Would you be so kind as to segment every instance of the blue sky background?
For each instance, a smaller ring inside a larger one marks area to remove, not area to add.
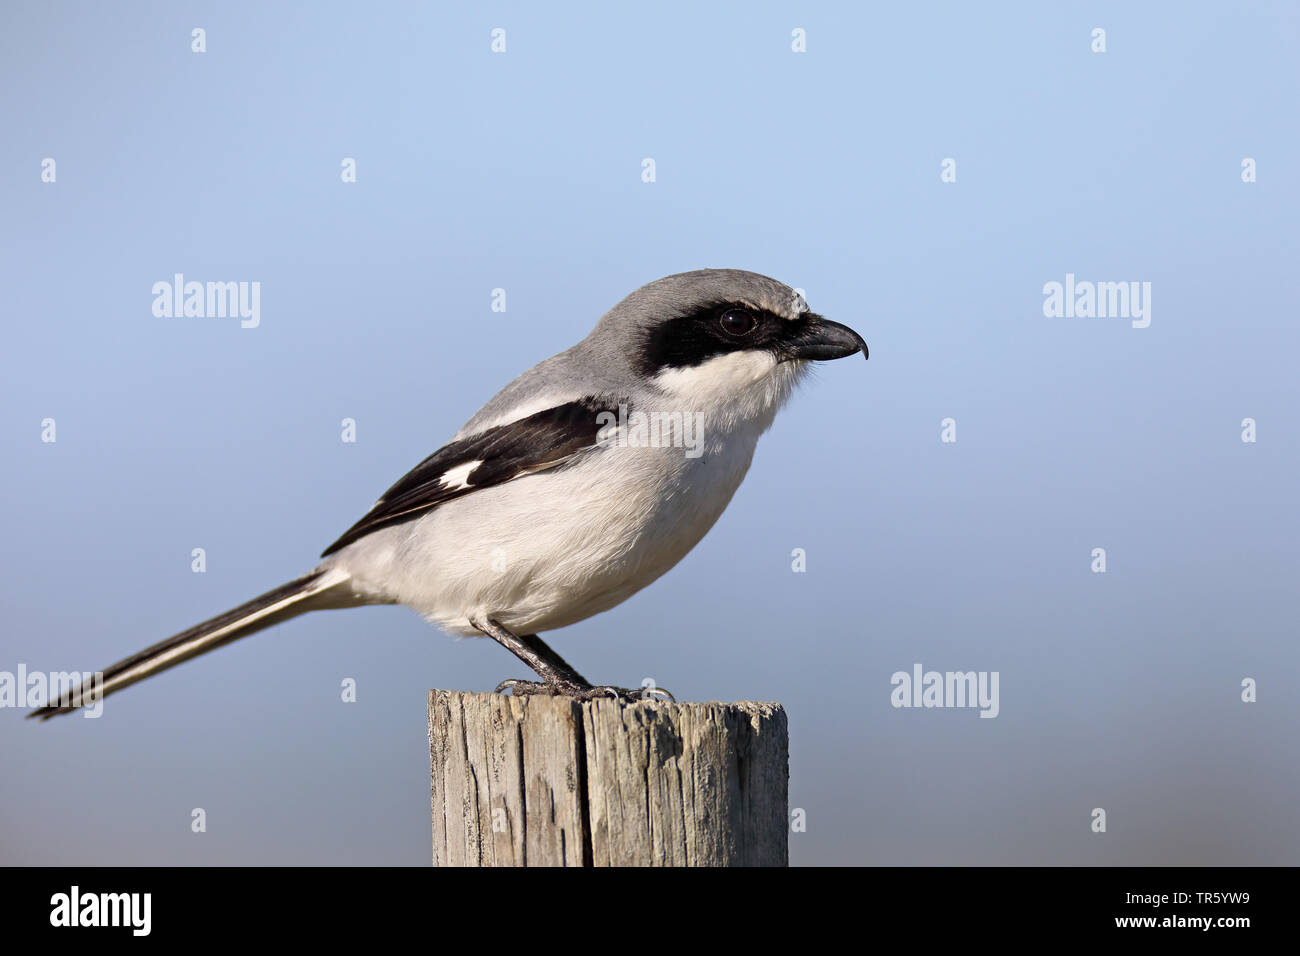
[[[1294,4],[589,4],[9,4],[0,17],[0,278],[3,282],[0,670],[95,670],[298,574],[397,477],[444,441],[510,377],[577,340],[627,291],[667,273],[712,266],[754,269],[806,290],[811,307],[863,333],[872,360],[827,364],[778,419],[727,515],[675,571],[616,610],[547,637],[588,677],[626,684],[651,675],[685,700],[780,700],[791,718],[790,803],[808,814],[790,849],[793,863],[1293,864],[1300,863],[1296,600],[1300,394],[1295,300],[1300,16]],[[103,719],[24,723],[21,709],[0,709],[0,862],[33,864],[428,864],[430,845],[425,693],[429,687],[487,690],[522,667],[490,641],[452,641],[400,607],[311,614],[109,698]],[[1002,714],[891,708],[889,675],[919,662],[929,669],[999,671]],[[261,281],[261,324],[153,317],[151,286],[178,271],[192,279]],[[1152,282],[1152,323],[1043,317],[1043,284],[1079,279]],[[491,28],[507,29],[507,54],[489,53]],[[1107,809],[1108,833],[1090,833],[1091,808]],[[1090,572],[1092,548],[1107,548],[1108,573]],[[358,183],[340,182],[342,158],[357,159]],[[207,29],[207,53],[190,52],[192,27]],[[1258,703],[1240,701],[1242,678],[1258,680]],[[1258,183],[1241,182],[1242,157],[1258,161]],[[939,442],[943,418],[957,420],[957,444]],[[1090,52],[1092,28],[1107,29],[1107,53]],[[1258,421],[1258,443],[1240,441],[1242,418]],[[358,421],[358,442],[340,442],[342,418]],[[207,573],[190,572],[193,547],[207,549]],[[42,158],[57,160],[57,183],[40,182]],[[192,808],[206,809],[207,833],[190,832]],[[957,160],[957,183],[939,181],[943,158]],[[807,53],[790,52],[793,28],[807,30]],[[57,443],[40,441],[43,418],[57,419]],[[791,549],[806,549],[807,573],[791,572]],[[340,703],[345,677],[357,680],[358,702]],[[495,287],[507,289],[508,312],[489,310]],[[642,158],[656,159],[657,182],[641,182]]]

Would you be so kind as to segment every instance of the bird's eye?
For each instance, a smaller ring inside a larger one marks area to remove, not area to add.
[[[751,312],[741,309],[729,309],[720,316],[719,322],[724,331],[733,336],[745,336],[754,330],[758,324],[756,319]]]

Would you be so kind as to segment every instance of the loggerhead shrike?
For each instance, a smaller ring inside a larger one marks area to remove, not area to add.
[[[742,270],[710,269],[672,275],[641,287],[610,310],[583,341],[524,372],[481,408],[451,440],[393,485],[365,515],[322,553],[323,560],[312,572],[106,668],[99,685],[83,684],[69,700],[53,701],[29,715],[44,718],[69,711],[206,652],[308,611],[378,604],[404,604],[455,636],[490,636],[534,670],[543,683],[509,680],[497,688],[588,697],[619,689],[593,686],[536,636],[611,609],[671,569],[697,544],[721,515],[746,474],[759,439],[812,361],[841,358],[869,350],[858,332],[812,313],[796,290],[770,278]],[[664,427],[634,437],[638,412]],[[678,439],[693,422],[699,439],[687,451]]]

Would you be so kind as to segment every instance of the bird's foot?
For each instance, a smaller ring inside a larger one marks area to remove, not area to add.
[[[611,698],[629,702],[664,700],[675,702],[675,697],[666,689],[655,686],[628,689],[607,685],[598,686],[582,685],[565,682],[550,683],[515,679],[503,680],[494,691],[501,694],[508,689],[514,697],[519,697],[539,695],[571,697],[580,700],[591,700],[599,698]]]

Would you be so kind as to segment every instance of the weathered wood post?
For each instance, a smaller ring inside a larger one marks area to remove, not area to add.
[[[773,703],[626,703],[609,698],[583,702],[561,697],[525,697],[432,690],[429,695],[434,864],[467,866],[788,865],[788,730],[785,709]]]

